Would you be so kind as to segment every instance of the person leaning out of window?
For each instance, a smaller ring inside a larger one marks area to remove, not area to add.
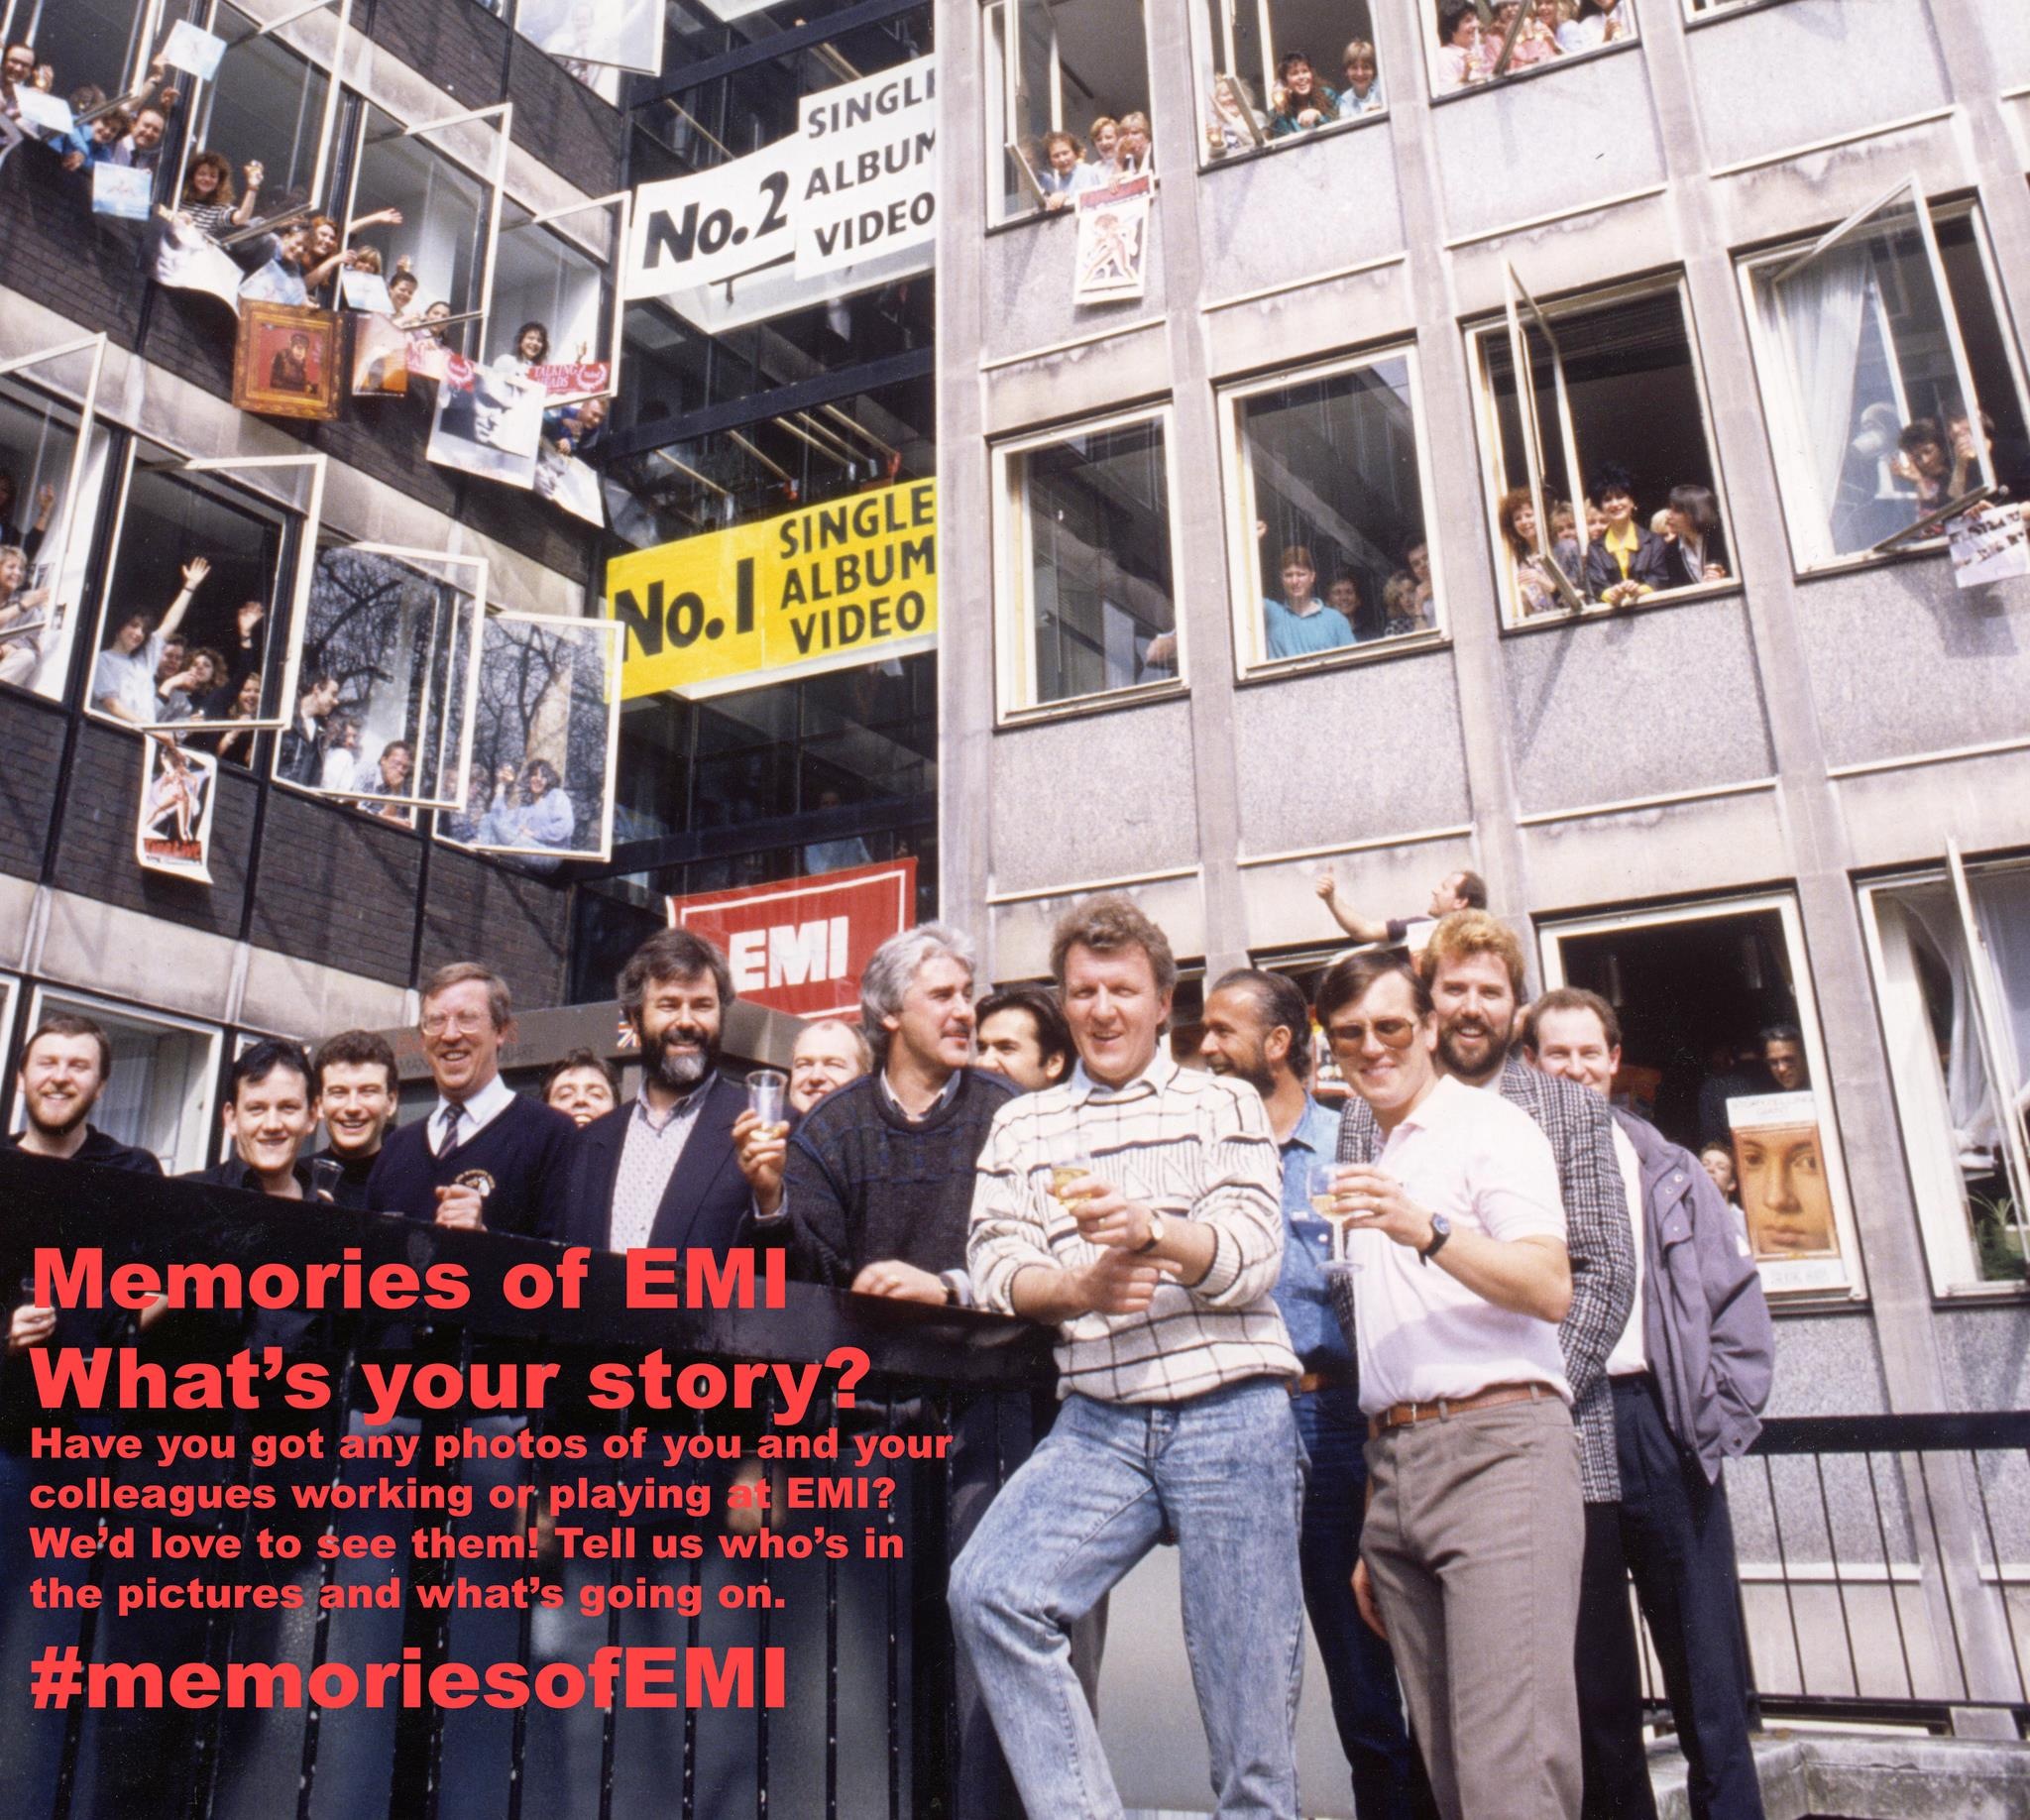
[[[1612,607],[1626,607],[1659,589],[1673,587],[1666,543],[1639,521],[1632,477],[1626,468],[1612,463],[1603,465],[1591,478],[1589,491],[1602,515],[1603,529],[1590,535],[1582,564],[1576,541],[1560,544],[1554,553],[1560,567],[1588,598]]]
[[[1258,143],[1267,131],[1267,121],[1260,111],[1251,105],[1239,81],[1231,75],[1218,74],[1213,79],[1205,129],[1208,155],[1215,158],[1246,150]]]
[[[1269,129],[1271,138],[1285,137],[1327,124],[1337,118],[1338,96],[1318,79],[1306,55],[1293,52],[1281,60]]]
[[[1382,112],[1386,106],[1384,91],[1379,78],[1377,53],[1372,41],[1357,38],[1347,45],[1343,54],[1343,71],[1346,79],[1345,86],[1338,91],[1336,109],[1341,120],[1365,117]]]

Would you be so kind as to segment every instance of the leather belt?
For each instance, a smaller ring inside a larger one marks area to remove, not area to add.
[[[1369,1438],[1376,1438],[1393,1429],[1472,1412],[1554,1397],[1555,1393],[1542,1384],[1532,1382],[1498,1385],[1467,1397],[1422,1403],[1400,1403],[1369,1419]]]

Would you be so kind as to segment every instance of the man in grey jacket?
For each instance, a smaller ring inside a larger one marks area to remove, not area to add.
[[[1773,1328],[1746,1233],[1696,1158],[1633,1115],[1616,1111],[1616,1144],[1635,1220],[1639,1269],[1635,1310],[1609,1358],[1621,1492],[1618,1551],[1598,1546],[1592,1534],[1582,1587],[1578,1654],[1585,1783],[1584,1820],[1647,1820],[1655,1814],[1643,1751],[1635,1645],[1623,1576],[1633,1574],[1689,1766],[1688,1795],[1692,1820],[1762,1820],[1763,1809],[1748,1733],[1745,1642],[1740,1624],[1738,1573],[1723,1475],[1724,1460],[1747,1450],[1758,1432],[1773,1374]],[[1560,987],[1542,995],[1527,1013],[1522,1042],[1533,1063],[1606,1098],[1621,1058],[1619,1021],[1611,1005],[1591,991]]]

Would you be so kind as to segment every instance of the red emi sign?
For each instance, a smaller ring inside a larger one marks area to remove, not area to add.
[[[669,900],[670,922],[712,940],[727,954],[738,996],[805,1018],[857,1015],[859,974],[878,945],[913,922],[916,860],[909,857],[884,864],[850,868],[799,880]]]

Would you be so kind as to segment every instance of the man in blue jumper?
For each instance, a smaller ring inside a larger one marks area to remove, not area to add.
[[[514,1093],[500,1077],[500,1050],[513,1032],[512,1000],[506,980],[477,963],[456,963],[433,971],[421,988],[420,1043],[439,1095],[427,1118],[397,1128],[386,1139],[368,1182],[368,1202],[373,1208],[435,1223],[552,1239],[562,1233],[577,1128],[565,1114]]]

